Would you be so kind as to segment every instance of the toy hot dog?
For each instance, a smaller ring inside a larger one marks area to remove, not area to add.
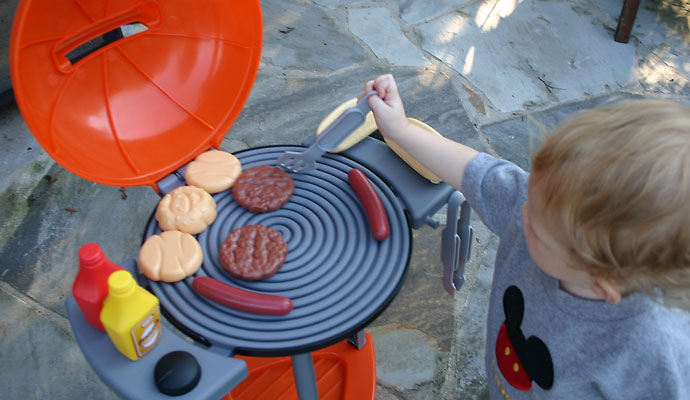
[[[364,208],[367,215],[372,233],[377,240],[384,240],[389,236],[390,228],[385,208],[374,187],[367,177],[361,170],[352,168],[349,172],[348,177],[349,181]]]
[[[293,307],[292,301],[288,297],[258,293],[249,291],[229,285],[212,278],[203,276],[195,277],[192,283],[192,287],[196,293],[209,299],[237,310],[258,314],[267,315],[284,315],[289,313]]]

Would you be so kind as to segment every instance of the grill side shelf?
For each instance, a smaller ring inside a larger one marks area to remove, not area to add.
[[[202,367],[201,377],[197,385],[188,393],[174,398],[178,399],[209,399],[220,398],[249,376],[246,364],[243,360],[214,352],[187,342],[164,325],[162,327],[161,338],[158,344],[144,357],[134,362],[119,353],[106,333],[90,326],[86,321],[73,297],[69,296],[65,302],[69,321],[76,340],[87,361],[103,382],[122,398],[144,398],[151,399],[168,397],[158,391],[154,381],[153,372],[157,362],[165,355],[175,351],[181,351],[191,354]],[[129,270],[136,269],[135,260],[127,260],[125,267]]]

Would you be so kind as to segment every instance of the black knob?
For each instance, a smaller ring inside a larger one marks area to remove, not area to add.
[[[157,362],[154,371],[155,385],[161,393],[172,396],[177,396],[185,394],[192,390],[198,383],[201,377],[201,369],[195,357],[190,353],[183,351],[175,351],[166,354]]]

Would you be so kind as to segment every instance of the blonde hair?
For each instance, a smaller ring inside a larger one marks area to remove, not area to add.
[[[668,303],[690,309],[690,107],[676,103],[656,100],[637,100],[603,108],[588,110],[563,123],[547,136],[532,160],[532,175],[539,185],[546,216],[552,218],[562,230],[576,268],[581,267],[593,274],[609,277],[630,291],[644,291],[653,295],[659,295]]]

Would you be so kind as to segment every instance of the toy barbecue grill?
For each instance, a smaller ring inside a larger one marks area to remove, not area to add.
[[[295,390],[299,398],[374,398],[375,370],[373,343],[363,329],[386,308],[402,285],[411,254],[411,231],[427,223],[436,226],[431,216],[448,203],[448,224],[442,234],[443,286],[451,293],[463,283],[462,270],[470,244],[469,211],[461,194],[444,183],[434,184],[416,173],[382,141],[367,137],[342,153],[320,155],[313,170],[291,174],[296,189],[289,202],[276,211],[256,214],[239,207],[230,190],[214,194],[218,214],[213,224],[196,236],[203,249],[204,263],[194,275],[176,283],[153,282],[138,274],[133,259],[123,265],[159,298],[165,316],[181,333],[165,327],[159,344],[143,358],[133,363],[118,352],[106,334],[88,325],[72,297],[65,302],[74,333],[86,358],[104,382],[123,398],[165,398],[154,383],[153,372],[160,358],[177,350],[190,354],[200,367],[195,380],[179,398],[270,398]],[[27,124],[41,145],[58,163],[77,175],[99,183],[120,186],[151,185],[163,195],[184,184],[185,165],[203,151],[217,147],[245,104],[258,69],[262,37],[259,1],[208,1],[199,6],[186,1],[88,1],[22,0],[18,8],[12,33],[11,68],[17,101]],[[219,246],[231,230],[248,225],[263,225],[279,231],[289,246],[285,263],[274,276],[250,282],[230,276],[219,266]],[[196,277],[210,277],[225,284],[253,292],[290,297],[293,309],[285,315],[264,315],[234,309],[198,295],[190,285]],[[390,229],[388,237],[380,241],[373,236],[367,213],[347,178],[352,168],[363,172],[383,205]],[[285,152],[304,153],[304,146],[269,146],[236,152],[244,170],[261,165],[277,165]],[[162,232],[152,214],[142,239]],[[291,375],[271,375],[269,369],[292,371]],[[333,377],[333,362],[340,365],[340,375]]]

